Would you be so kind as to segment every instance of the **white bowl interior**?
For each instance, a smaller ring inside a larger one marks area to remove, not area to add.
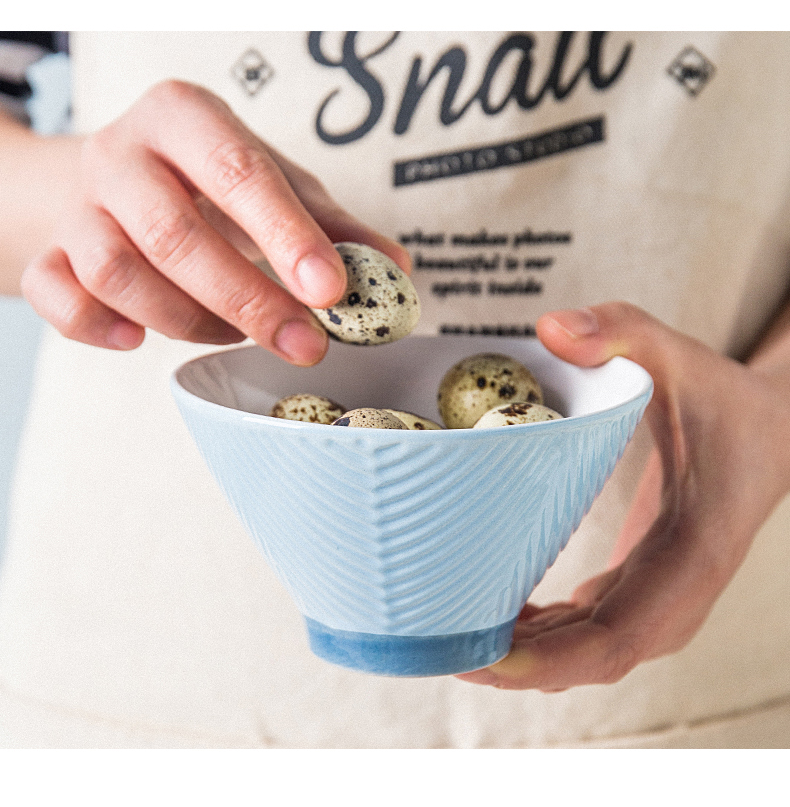
[[[644,393],[652,382],[646,371],[626,359],[617,358],[597,368],[578,368],[551,355],[535,338],[439,336],[435,337],[410,337],[395,343],[373,347],[361,347],[332,342],[326,358],[319,365],[309,368],[294,367],[257,346],[238,348],[205,356],[188,363],[176,372],[176,381],[188,392],[214,404],[248,413],[266,416],[279,398],[298,393],[311,393],[331,398],[346,408],[372,407],[401,409],[441,422],[437,406],[437,393],[442,377],[458,360],[480,352],[501,352],[520,360],[533,372],[543,388],[546,404],[567,417],[582,416],[611,409]]]

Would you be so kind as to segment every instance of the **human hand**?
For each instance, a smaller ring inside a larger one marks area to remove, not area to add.
[[[346,283],[345,267],[332,242],[351,241],[366,243],[389,255],[407,271],[411,268],[406,250],[355,220],[332,201],[317,180],[250,133],[221,100],[204,89],[178,81],[167,81],[152,88],[120,118],[83,142],[77,185],[56,246],[28,266],[22,277],[22,291],[35,310],[69,338],[105,348],[130,349],[140,345],[147,327],[176,339],[225,345],[249,338],[296,365],[311,365],[322,359],[327,347],[327,335],[305,306],[327,307],[341,299]],[[252,261],[264,255],[286,288],[267,277]]]
[[[645,414],[657,449],[648,464],[606,572],[580,585],[569,601],[538,607],[527,603],[517,622],[510,655],[487,669],[457,676],[467,681],[509,689],[563,690],[577,685],[616,682],[641,662],[680,650],[694,636],[748,552],[755,533],[790,487],[790,389],[787,359],[778,354],[748,366],[723,357],[702,344],[671,329],[633,305],[613,303],[579,311],[558,311],[542,317],[537,324],[538,336],[550,351],[575,365],[596,366],[618,354],[633,360],[651,373],[656,389]]]

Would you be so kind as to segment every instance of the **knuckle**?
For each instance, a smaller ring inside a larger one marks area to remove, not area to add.
[[[227,307],[229,314],[227,318],[235,324],[245,333],[260,332],[262,323],[266,321],[268,313],[267,299],[258,292],[238,291],[228,300]]]
[[[101,176],[105,166],[111,161],[118,148],[118,136],[114,124],[110,125],[95,132],[83,141],[80,152],[81,163],[90,175],[96,175]]]
[[[156,208],[142,218],[142,248],[155,264],[165,266],[175,264],[187,257],[192,248],[192,237],[198,226],[195,217],[183,211],[165,210]]]
[[[106,319],[107,309],[79,283],[63,283],[64,263],[68,260],[65,254],[57,248],[31,262],[23,273],[21,285],[24,295],[35,311],[55,328],[65,338],[81,342],[92,343],[91,333],[96,324]]]
[[[166,106],[177,105],[186,101],[190,101],[200,94],[200,88],[195,85],[183,80],[173,78],[169,78],[158,82],[151,87],[146,94],[147,98],[156,105],[160,104]]]
[[[237,194],[253,183],[268,183],[272,175],[273,166],[260,150],[250,145],[233,142],[225,142],[212,151],[207,160],[209,176],[213,178],[216,189],[223,199]]]
[[[87,297],[73,295],[67,300],[63,300],[57,311],[49,317],[50,322],[62,336],[75,341],[83,341],[87,324],[92,317],[92,301]]]
[[[107,246],[102,246],[97,248],[88,258],[83,269],[79,273],[80,279],[85,287],[95,294],[106,297],[117,298],[124,296],[132,284],[135,276],[136,262],[133,255],[129,251],[122,248]]]
[[[59,248],[53,248],[47,252],[36,257],[24,268],[20,280],[20,290],[25,299],[41,314],[42,303],[46,303],[50,297],[49,291],[57,284],[57,277],[62,271],[62,267],[68,260],[64,252]]]

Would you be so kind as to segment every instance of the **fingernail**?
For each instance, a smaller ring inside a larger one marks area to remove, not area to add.
[[[309,255],[299,262],[296,269],[296,277],[304,295],[303,301],[314,307],[325,307],[335,301],[345,290],[347,279],[345,269],[328,261],[318,255]]]
[[[276,349],[286,357],[294,364],[300,366],[311,366],[317,363],[325,354],[328,344],[328,335],[318,322],[298,319],[287,321],[281,325],[276,333],[274,341]]]
[[[141,337],[141,326],[123,319],[114,323],[109,330],[107,336],[110,346],[120,350],[131,350],[138,347],[142,342],[144,338],[144,330]]]
[[[547,316],[552,319],[573,338],[581,338],[596,335],[599,331],[599,324],[595,314],[590,308],[583,308],[579,309],[567,309],[553,312]]]

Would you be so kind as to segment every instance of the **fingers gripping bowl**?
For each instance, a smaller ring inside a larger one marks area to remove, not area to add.
[[[516,615],[596,498],[632,435],[652,393],[652,380],[642,368],[621,357],[592,370],[578,368],[556,359],[535,339],[442,336],[409,338],[374,349],[332,342],[325,361],[313,368],[294,368],[254,345],[220,352],[190,361],[175,372],[172,385],[177,404],[203,456],[232,505],[305,617],[311,649],[331,662],[373,673],[404,676],[452,674],[488,666],[508,653]],[[436,388],[446,369],[470,354],[491,350],[509,354],[529,367],[542,384],[546,404],[566,416],[558,420],[486,429],[397,430],[344,428],[268,417],[274,402],[296,391],[309,390],[348,407],[396,408],[439,421]]]

